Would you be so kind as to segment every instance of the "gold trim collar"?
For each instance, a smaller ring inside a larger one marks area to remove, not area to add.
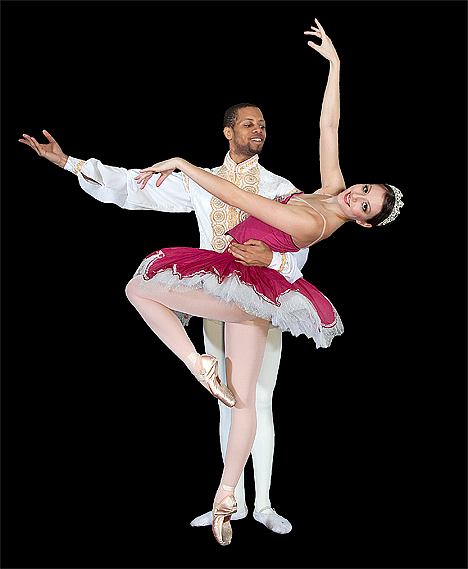
[[[225,157],[223,165],[231,172],[236,173],[244,173],[258,166],[258,162],[259,158],[258,154],[256,154],[250,158],[238,164],[234,162],[230,156],[229,151],[228,151]]]

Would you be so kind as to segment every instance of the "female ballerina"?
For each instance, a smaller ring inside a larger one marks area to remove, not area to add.
[[[222,253],[200,249],[176,247],[160,249],[147,256],[126,288],[128,298],[154,332],[187,366],[195,376],[213,395],[232,408],[232,422],[220,485],[214,498],[212,529],[216,540],[222,545],[230,544],[232,536],[230,518],[236,511],[234,490],[250,453],[256,432],[255,387],[263,356],[269,323],[295,335],[304,334],[315,341],[317,347],[328,347],[335,336],[343,333],[343,327],[340,318],[331,302],[313,285],[302,278],[291,284],[279,272],[263,267],[249,267],[237,263],[228,248]],[[218,199],[250,214],[248,218],[226,233],[241,244],[250,239],[260,239],[278,252],[293,251],[310,246],[327,238],[346,222],[353,221],[366,228],[386,224],[395,219],[403,205],[401,192],[393,186],[385,184],[357,184],[346,188],[338,160],[339,88],[339,59],[333,45],[318,20],[305,34],[320,37],[321,44],[307,43],[331,63],[323,102],[320,123],[320,166],[322,187],[310,195],[299,192],[277,202],[243,191],[233,184],[191,164],[182,158],[172,158],[142,170],[136,179],[143,189],[151,176],[159,172],[158,187],[175,168],[181,171]],[[226,351],[227,387],[220,382],[217,372],[218,363],[212,355],[198,354],[174,311],[226,322]]]

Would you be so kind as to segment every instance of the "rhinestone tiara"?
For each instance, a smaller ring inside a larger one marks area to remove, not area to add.
[[[387,224],[391,222],[398,216],[400,212],[400,208],[403,207],[404,203],[402,200],[403,194],[399,189],[394,186],[387,184],[393,191],[395,196],[395,202],[392,210],[388,217],[377,225],[380,226]]]

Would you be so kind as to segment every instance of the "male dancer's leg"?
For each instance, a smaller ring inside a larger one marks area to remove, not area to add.
[[[269,494],[271,483],[275,436],[274,427],[272,401],[278,373],[282,349],[282,334],[280,329],[271,326],[268,333],[268,338],[261,370],[257,383],[257,399],[256,403],[257,415],[257,431],[253,447],[251,452],[254,470],[255,484],[255,510],[253,514],[254,518],[276,533],[284,534],[290,532],[292,527],[289,521],[272,509]]]

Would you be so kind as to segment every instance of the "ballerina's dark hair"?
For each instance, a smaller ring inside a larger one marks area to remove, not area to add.
[[[388,218],[393,210],[395,203],[395,194],[392,188],[387,184],[378,184],[386,190],[386,192],[383,203],[382,210],[377,214],[371,218],[366,221],[373,226],[376,226],[387,218]]]

